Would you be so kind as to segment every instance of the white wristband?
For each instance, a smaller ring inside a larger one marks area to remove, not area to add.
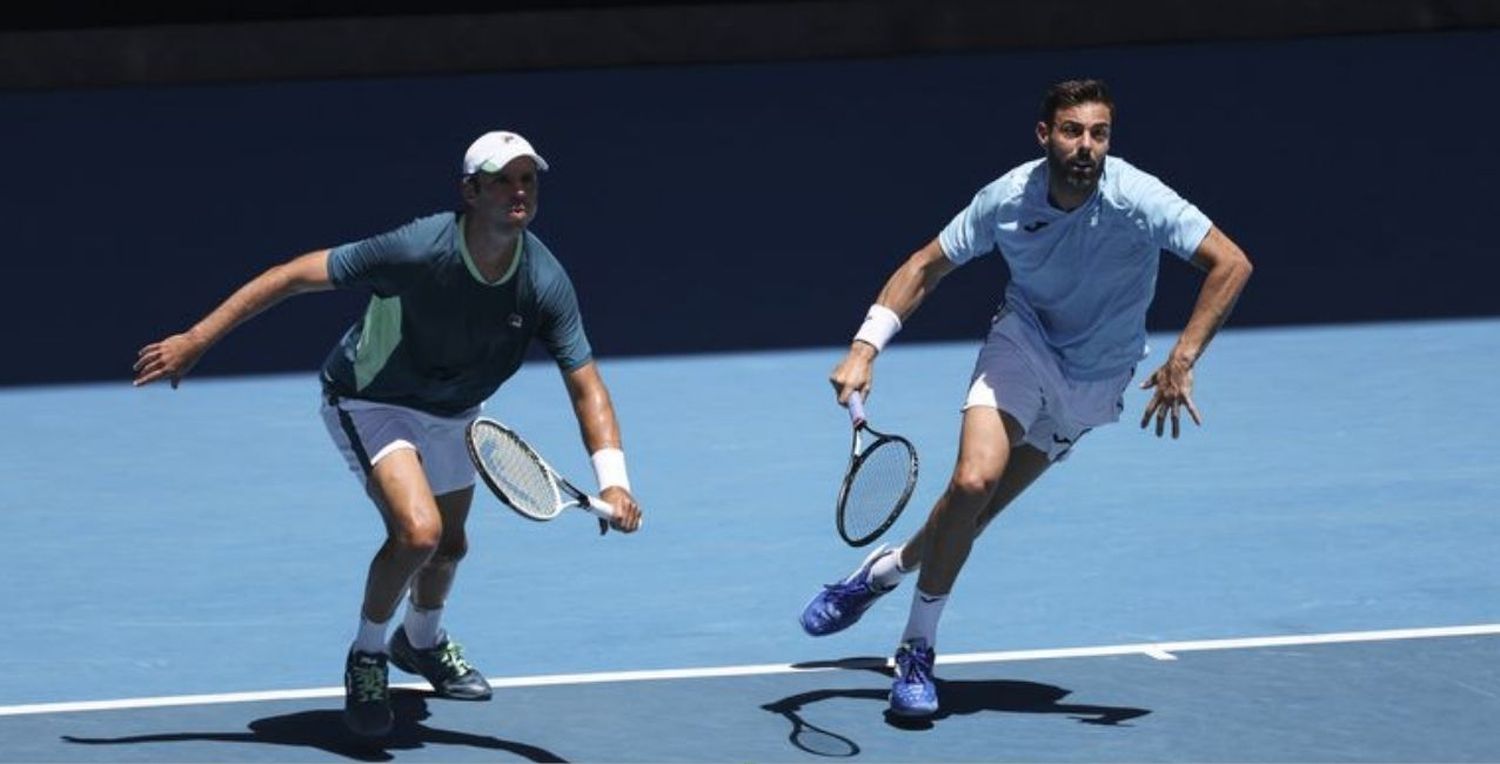
[[[628,491],[630,487],[626,466],[624,453],[621,449],[606,447],[594,453],[590,457],[596,477],[597,483],[601,491],[607,488],[618,486]]]
[[[882,350],[894,335],[900,330],[902,325],[899,316],[892,310],[882,305],[872,304],[869,309],[863,323],[854,338],[857,341],[863,341],[873,346],[878,351]]]

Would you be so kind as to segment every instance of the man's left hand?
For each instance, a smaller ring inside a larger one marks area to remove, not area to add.
[[[641,511],[639,505],[629,491],[620,486],[612,486],[601,491],[600,498],[612,505],[616,511],[614,518],[609,522],[609,526],[617,530],[627,533],[634,533],[641,525]]]
[[[1180,434],[1180,411],[1185,408],[1195,424],[1201,426],[1202,418],[1191,397],[1193,382],[1192,366],[1183,361],[1170,359],[1140,384],[1142,389],[1156,389],[1145,409],[1140,425],[1143,430],[1154,416],[1156,423],[1156,435],[1160,438],[1164,433],[1165,421],[1170,415],[1172,436],[1175,440]]]

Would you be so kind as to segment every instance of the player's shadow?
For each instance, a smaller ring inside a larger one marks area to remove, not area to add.
[[[1114,726],[1150,713],[1149,709],[1059,702],[1071,694],[1071,690],[1047,684],[1011,680],[949,681],[937,679],[940,710],[932,716],[916,719],[897,716],[885,710],[885,723],[902,730],[924,730],[954,716],[967,716],[983,712],[1061,714],[1085,724]],[[804,752],[827,757],[853,757],[861,751],[859,745],[849,737],[815,725],[802,716],[802,712],[817,703],[838,698],[874,701],[885,707],[888,701],[889,688],[820,689],[794,695],[761,706],[764,710],[784,716],[792,725],[789,741]],[[796,668],[832,668],[873,671],[889,678],[893,673],[881,657],[859,657],[797,664]]]
[[[357,761],[382,762],[394,759],[393,750],[414,750],[430,745],[451,745],[506,752],[537,762],[567,762],[544,748],[500,738],[435,728],[421,722],[431,716],[427,706],[428,692],[393,688],[391,697],[395,721],[392,733],[381,739],[364,739],[350,733],[343,723],[342,710],[313,710],[257,719],[248,724],[248,732],[163,733],[110,738],[62,736],[68,742],[83,745],[123,745],[172,742],[221,742],[263,744],[316,749]]]

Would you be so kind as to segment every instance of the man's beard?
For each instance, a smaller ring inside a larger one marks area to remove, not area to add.
[[[1065,157],[1060,157],[1049,152],[1049,166],[1054,176],[1059,178],[1070,187],[1079,190],[1092,190],[1097,184],[1100,174],[1102,162],[1097,158],[1090,158],[1084,168],[1078,165],[1080,158],[1076,153]]]

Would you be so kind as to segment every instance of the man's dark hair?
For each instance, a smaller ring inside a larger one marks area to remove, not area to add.
[[[1108,107],[1112,119],[1115,114],[1115,106],[1107,86],[1102,80],[1091,79],[1061,81],[1049,88],[1043,100],[1040,115],[1041,122],[1051,125],[1058,110],[1086,103],[1100,103]]]

